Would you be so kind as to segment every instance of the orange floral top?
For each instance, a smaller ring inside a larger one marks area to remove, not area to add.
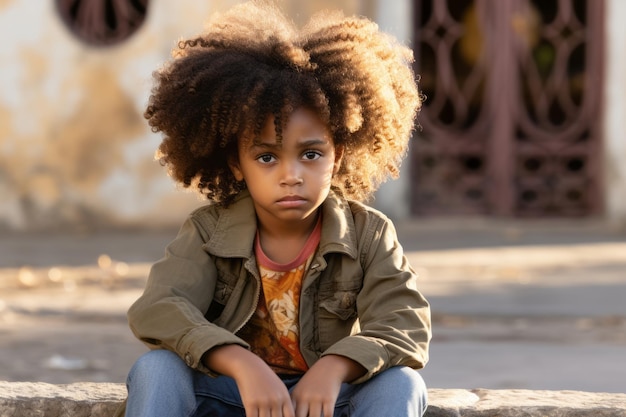
[[[255,244],[255,252],[258,262],[262,285],[262,289],[258,305],[255,314],[238,334],[243,339],[251,345],[251,350],[265,361],[277,374],[300,374],[306,371],[308,367],[300,352],[299,343],[299,303],[303,277],[312,259],[319,242],[321,233],[321,221],[319,221],[299,256],[288,264],[277,264],[267,257],[262,251],[258,235]]]

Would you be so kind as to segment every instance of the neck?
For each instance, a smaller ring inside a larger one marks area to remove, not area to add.
[[[262,218],[257,217],[258,230],[261,237],[287,239],[294,239],[302,237],[308,237],[315,227],[317,223],[320,213],[319,208],[316,212],[305,219],[291,222],[272,222],[262,221]]]
[[[266,256],[276,263],[284,264],[290,262],[299,255],[317,224],[319,217],[319,212],[304,221],[300,221],[296,227],[288,225],[285,227],[274,228],[262,225],[259,221],[258,233],[260,245]]]

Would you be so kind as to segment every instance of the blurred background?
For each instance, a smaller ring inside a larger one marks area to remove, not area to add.
[[[424,292],[433,304],[435,331],[431,363],[424,372],[432,387],[572,389],[626,393],[626,365],[622,359],[626,338],[626,141],[622,128],[626,113],[626,53],[626,3],[620,0],[281,0],[277,1],[299,25],[323,7],[369,17],[414,49],[419,85],[425,97],[414,138],[399,179],[384,184],[372,204],[393,218],[410,260],[420,274]],[[177,39],[198,33],[209,14],[229,8],[240,0],[0,0],[0,159],[0,379],[65,383],[83,380],[122,382],[131,363],[145,349],[130,335],[125,322],[125,311],[142,290],[150,264],[157,260],[189,211],[203,203],[195,194],[178,189],[153,157],[161,138],[151,132],[142,116],[150,92],[152,72],[168,58]]]

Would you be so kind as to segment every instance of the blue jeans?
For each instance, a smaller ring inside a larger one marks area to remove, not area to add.
[[[203,374],[188,367],[178,355],[166,350],[154,350],[142,355],[131,369],[127,381],[128,397],[126,417],[148,417],[205,417],[238,416],[245,417],[245,413],[235,381],[231,377],[221,376],[214,378]],[[427,406],[427,389],[419,373],[407,367],[392,367],[362,384],[343,384],[335,408],[334,417],[379,417],[384,416],[405,417],[418,417],[423,415]],[[299,381],[299,377],[285,377],[283,381],[290,391]]]

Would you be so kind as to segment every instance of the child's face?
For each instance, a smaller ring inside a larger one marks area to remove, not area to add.
[[[277,144],[273,116],[268,119],[262,131],[258,143],[244,139],[238,141],[238,161],[231,162],[230,167],[237,180],[244,180],[252,196],[259,221],[266,226],[274,225],[279,226],[283,222],[291,224],[310,218],[328,195],[333,175],[339,167],[343,150],[335,147],[334,142],[326,125],[312,111],[302,108],[293,112],[283,130],[282,144]]]

